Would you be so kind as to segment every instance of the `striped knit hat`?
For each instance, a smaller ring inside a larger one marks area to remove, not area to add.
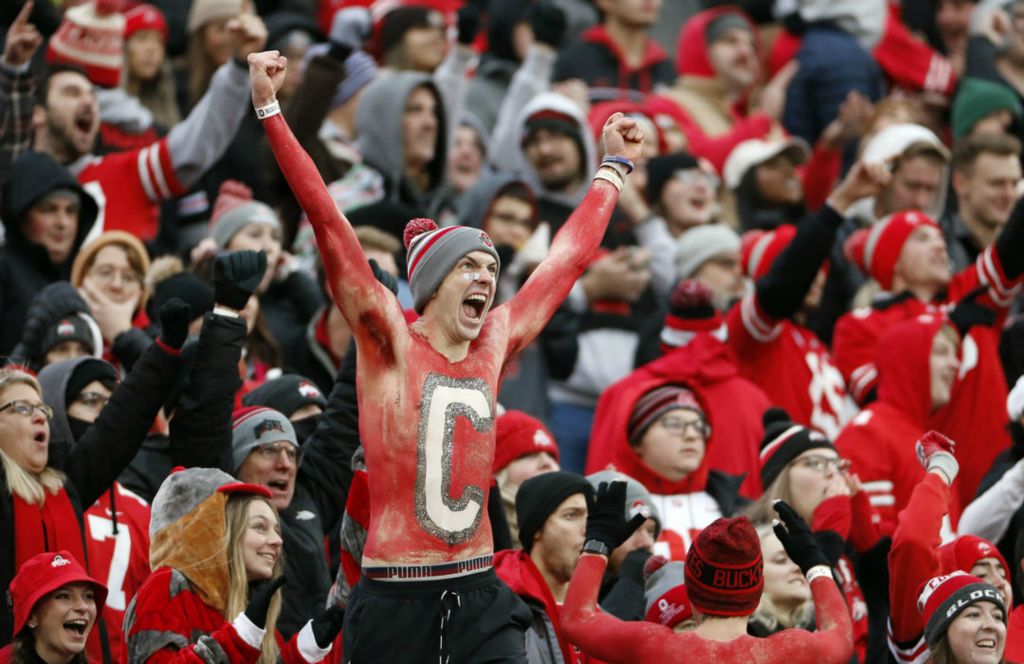
[[[759,230],[752,230],[744,233],[741,239],[741,262],[744,272],[750,279],[757,280],[766,275],[771,266],[784,249],[792,240],[796,233],[796,227],[789,224],[784,224],[771,231]]]
[[[414,310],[420,315],[443,280],[462,257],[474,251],[483,251],[492,255],[500,268],[500,259],[489,236],[482,230],[465,226],[451,226],[439,229],[433,220],[418,218],[412,220],[406,225],[403,236],[405,246],[407,250],[407,270],[410,287],[414,298]]]
[[[897,213],[867,229],[860,230],[851,235],[844,245],[844,252],[850,260],[878,282],[884,290],[891,290],[896,265],[903,246],[908,238],[918,226],[930,225],[939,228],[937,223],[922,211],[908,210]]]
[[[661,347],[663,352],[686,345],[699,333],[704,332],[710,333],[723,342],[727,339],[728,331],[723,318],[713,305],[713,295],[710,289],[702,283],[694,280],[682,280],[675,287],[671,295],[669,310],[666,315],[660,337]]]
[[[976,577],[961,571],[956,571],[948,575],[936,577],[923,584],[918,601],[918,607],[923,622],[926,640],[929,646],[937,644],[949,626],[961,612],[971,605],[981,601],[991,602],[1003,610],[1003,621],[1006,622],[1006,609],[1003,596],[996,588]]]
[[[671,410],[678,409],[689,409],[698,413],[702,418],[706,419],[704,411],[693,391],[685,387],[674,385],[664,385],[655,388],[644,394],[635,404],[627,428],[628,439],[631,445],[636,445],[650,426],[662,415]]]
[[[764,436],[760,453],[760,475],[763,487],[767,489],[790,462],[805,451],[812,449],[825,448],[835,450],[833,444],[821,433],[793,422],[787,412],[780,408],[771,408],[763,414]]]
[[[284,441],[288,442],[298,448],[299,444],[292,424],[283,414],[276,410],[260,406],[251,406],[236,410],[233,414],[232,437],[232,456],[233,472],[237,472],[252,450],[263,445]]]
[[[46,53],[46,62],[51,63],[63,63],[81,67],[91,82],[101,87],[112,88],[119,84],[124,57],[125,16],[121,11],[121,0],[92,0],[70,8],[66,11],[56,32],[50,39]]]
[[[719,518],[701,531],[687,552],[685,574],[687,592],[691,605],[705,615],[733,617],[750,615],[757,609],[763,589],[763,562],[759,536],[747,517]]]

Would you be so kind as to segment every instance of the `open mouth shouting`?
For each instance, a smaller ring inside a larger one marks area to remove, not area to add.
[[[76,640],[84,640],[89,629],[90,625],[89,621],[83,617],[78,619],[71,620],[63,623],[63,628],[69,637]]]
[[[488,298],[486,294],[477,292],[469,294],[462,302],[462,313],[465,318],[474,323],[478,323],[482,321],[487,306]]]

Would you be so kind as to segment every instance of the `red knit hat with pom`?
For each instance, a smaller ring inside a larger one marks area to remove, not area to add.
[[[82,68],[90,80],[96,85],[108,88],[116,87],[119,83],[124,56],[124,39],[125,21],[121,0],[92,0],[67,9],[56,32],[50,39],[46,53],[46,62],[68,64]]]
[[[760,538],[747,517],[719,518],[701,532],[690,547],[686,559],[686,587],[691,604],[703,614],[728,617],[746,616],[754,612],[759,603],[764,583]]]
[[[741,261],[743,270],[750,279],[757,280],[766,275],[771,266],[796,234],[796,227],[789,224],[784,224],[771,231],[759,230],[753,230],[743,234],[741,241]]]
[[[920,226],[929,225],[938,228],[937,223],[921,211],[908,210],[894,214],[885,220],[877,223],[869,229],[861,229],[852,234],[844,244],[844,252],[847,258],[878,282],[884,290],[891,290],[895,267],[903,246],[913,231]]]
[[[948,573],[958,570],[969,573],[979,560],[986,558],[996,558],[1003,567],[1005,573],[1009,575],[1011,571],[1000,551],[988,540],[972,535],[961,535],[954,540],[943,545],[939,549],[940,566],[943,572]]]
[[[493,472],[497,473],[515,460],[528,455],[543,452],[550,454],[555,460],[559,461],[559,451],[557,443],[548,428],[539,420],[522,411],[508,410],[496,419],[496,443]]]
[[[463,226],[449,226],[441,229],[430,219],[419,218],[409,221],[404,230],[403,239],[407,252],[407,270],[410,288],[413,295],[415,312],[421,314],[443,280],[462,257],[474,251],[483,251],[490,254],[500,266],[500,259],[487,233],[479,229]]]

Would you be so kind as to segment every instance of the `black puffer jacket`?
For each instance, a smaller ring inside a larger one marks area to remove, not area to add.
[[[49,283],[69,278],[73,260],[86,236],[96,220],[98,209],[94,199],[82,188],[72,174],[48,155],[30,151],[18,158],[0,196],[0,213],[6,233],[5,245],[0,256],[0,355],[8,355],[19,341],[27,310],[34,296]],[[60,264],[53,263],[44,247],[30,242],[24,235],[23,223],[29,210],[45,196],[58,189],[66,189],[78,193],[81,203],[74,243],[69,256]]]

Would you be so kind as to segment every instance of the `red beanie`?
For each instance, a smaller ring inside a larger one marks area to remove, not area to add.
[[[509,410],[496,419],[496,443],[493,472],[497,473],[519,458],[536,453],[545,452],[549,454],[558,462],[559,452],[557,444],[552,434],[542,422],[522,411]]]
[[[784,249],[792,240],[796,233],[796,227],[787,223],[771,231],[759,230],[753,230],[743,234],[741,241],[741,262],[743,270],[750,279],[757,280],[766,275],[771,266]]]
[[[124,56],[125,17],[121,12],[121,0],[92,0],[85,3],[72,7],[65,12],[57,31],[50,39],[46,55],[46,62],[68,64],[81,67],[92,82],[100,87],[115,88],[119,83]]]
[[[891,289],[896,264],[903,246],[910,234],[918,227],[924,225],[939,226],[929,216],[919,211],[909,210],[894,214],[887,219],[876,223],[872,228],[860,230],[850,236],[844,246],[844,251],[849,259],[878,282],[885,291]]]
[[[763,588],[763,566],[760,538],[747,517],[718,518],[699,534],[689,549],[686,559],[686,586],[689,599],[694,608],[706,615],[730,617],[746,616],[754,612],[758,606]]]
[[[961,535],[954,540],[943,545],[939,549],[939,555],[941,568],[944,573],[950,573],[958,570],[970,574],[971,570],[978,561],[985,558],[996,558],[1003,567],[1005,573],[1009,575],[1011,571],[1000,551],[989,541],[973,535]]]
[[[145,30],[154,30],[160,33],[165,44],[168,37],[168,30],[164,14],[156,7],[149,4],[141,4],[128,11],[125,15],[125,25],[124,40],[128,39],[137,32]]]

